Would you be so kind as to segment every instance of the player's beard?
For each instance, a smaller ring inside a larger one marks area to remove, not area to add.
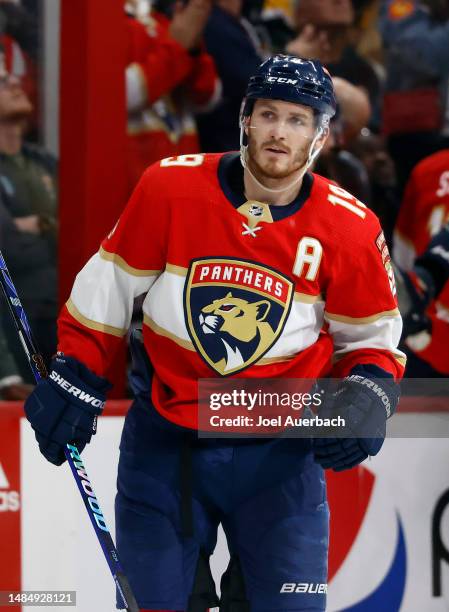
[[[248,136],[248,161],[250,168],[259,179],[283,179],[288,177],[302,169],[306,163],[309,155],[310,141],[304,139],[304,146],[296,150],[292,159],[292,154],[291,149],[272,140],[259,144],[254,137]],[[290,161],[285,165],[279,166],[276,161],[262,161],[260,153],[265,147],[277,146],[286,151]]]

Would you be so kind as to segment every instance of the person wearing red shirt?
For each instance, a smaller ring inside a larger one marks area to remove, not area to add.
[[[221,96],[221,83],[217,75],[213,60],[203,47],[201,36],[210,11],[210,0],[190,0],[185,6],[177,7],[171,21],[164,15],[155,11],[139,19],[130,14],[126,13],[127,55],[126,80],[128,113],[127,166],[130,191],[134,188],[146,168],[155,161],[168,156],[199,152],[200,147],[193,113],[212,108]]]

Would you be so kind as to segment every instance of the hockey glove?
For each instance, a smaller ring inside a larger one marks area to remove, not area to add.
[[[437,298],[449,279],[449,223],[447,223],[432,239],[428,246],[427,250],[415,262],[415,270],[421,277],[423,272],[428,273],[424,282],[431,289],[432,297]]]
[[[67,443],[75,443],[80,453],[96,431],[97,417],[101,414],[106,398],[105,393],[112,387],[107,380],[96,375],[83,364],[75,359],[58,353],[52,364],[51,370],[48,378],[41,380],[25,403],[25,413],[33,428],[41,452],[47,460],[56,465],[61,465],[65,460],[64,448]]]
[[[427,250],[416,260],[412,271],[406,272],[395,267],[395,274],[397,275],[398,301],[404,325],[403,338],[417,333],[424,330],[431,331],[431,323],[426,314],[426,310],[431,300],[436,299],[449,279],[449,222],[432,238]]]
[[[405,338],[425,330],[431,332],[431,322],[426,313],[427,306],[433,297],[433,283],[429,273],[422,268],[416,267],[411,272],[406,272],[395,266],[395,275],[397,282],[398,304],[403,320],[403,337]]]
[[[331,468],[335,471],[341,471],[351,468],[365,460],[369,456],[377,455],[383,443],[386,433],[386,421],[395,411],[400,396],[399,385],[394,382],[393,377],[385,378],[388,374],[376,366],[355,366],[349,376],[342,381],[337,391],[326,396],[319,411],[319,416],[323,418],[333,418],[340,415],[345,421],[345,426],[341,431],[343,437],[315,438],[313,442],[315,461],[326,469]]]

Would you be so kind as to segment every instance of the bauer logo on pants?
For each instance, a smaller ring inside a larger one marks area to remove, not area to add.
[[[293,293],[293,284],[291,280],[270,268],[248,261],[227,258],[195,259],[191,264],[186,281],[184,296],[185,319],[189,334],[197,350],[210,367],[223,377],[241,371],[258,361],[273,345],[280,335],[290,310]]]

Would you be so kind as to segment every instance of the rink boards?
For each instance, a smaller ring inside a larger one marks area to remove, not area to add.
[[[395,424],[431,437],[388,438],[380,455],[359,468],[342,474],[328,474],[328,487],[331,510],[331,534],[328,611],[372,612],[382,610],[408,612],[443,612],[449,608],[449,565],[444,559],[449,553],[449,439],[444,437],[449,414],[408,412],[405,402]],[[22,417],[21,404],[0,404],[0,543],[0,590],[76,590],[77,601],[76,610],[80,612],[109,612],[114,610],[114,590],[112,580],[74,482],[67,465],[56,469],[41,458],[28,423]],[[97,437],[83,454],[88,472],[111,530],[115,527],[113,509],[119,440],[127,402],[110,402],[106,416],[100,419]],[[212,561],[214,577],[218,577],[227,565],[228,557],[224,540],[222,534]],[[52,610],[71,609],[55,606]]]

